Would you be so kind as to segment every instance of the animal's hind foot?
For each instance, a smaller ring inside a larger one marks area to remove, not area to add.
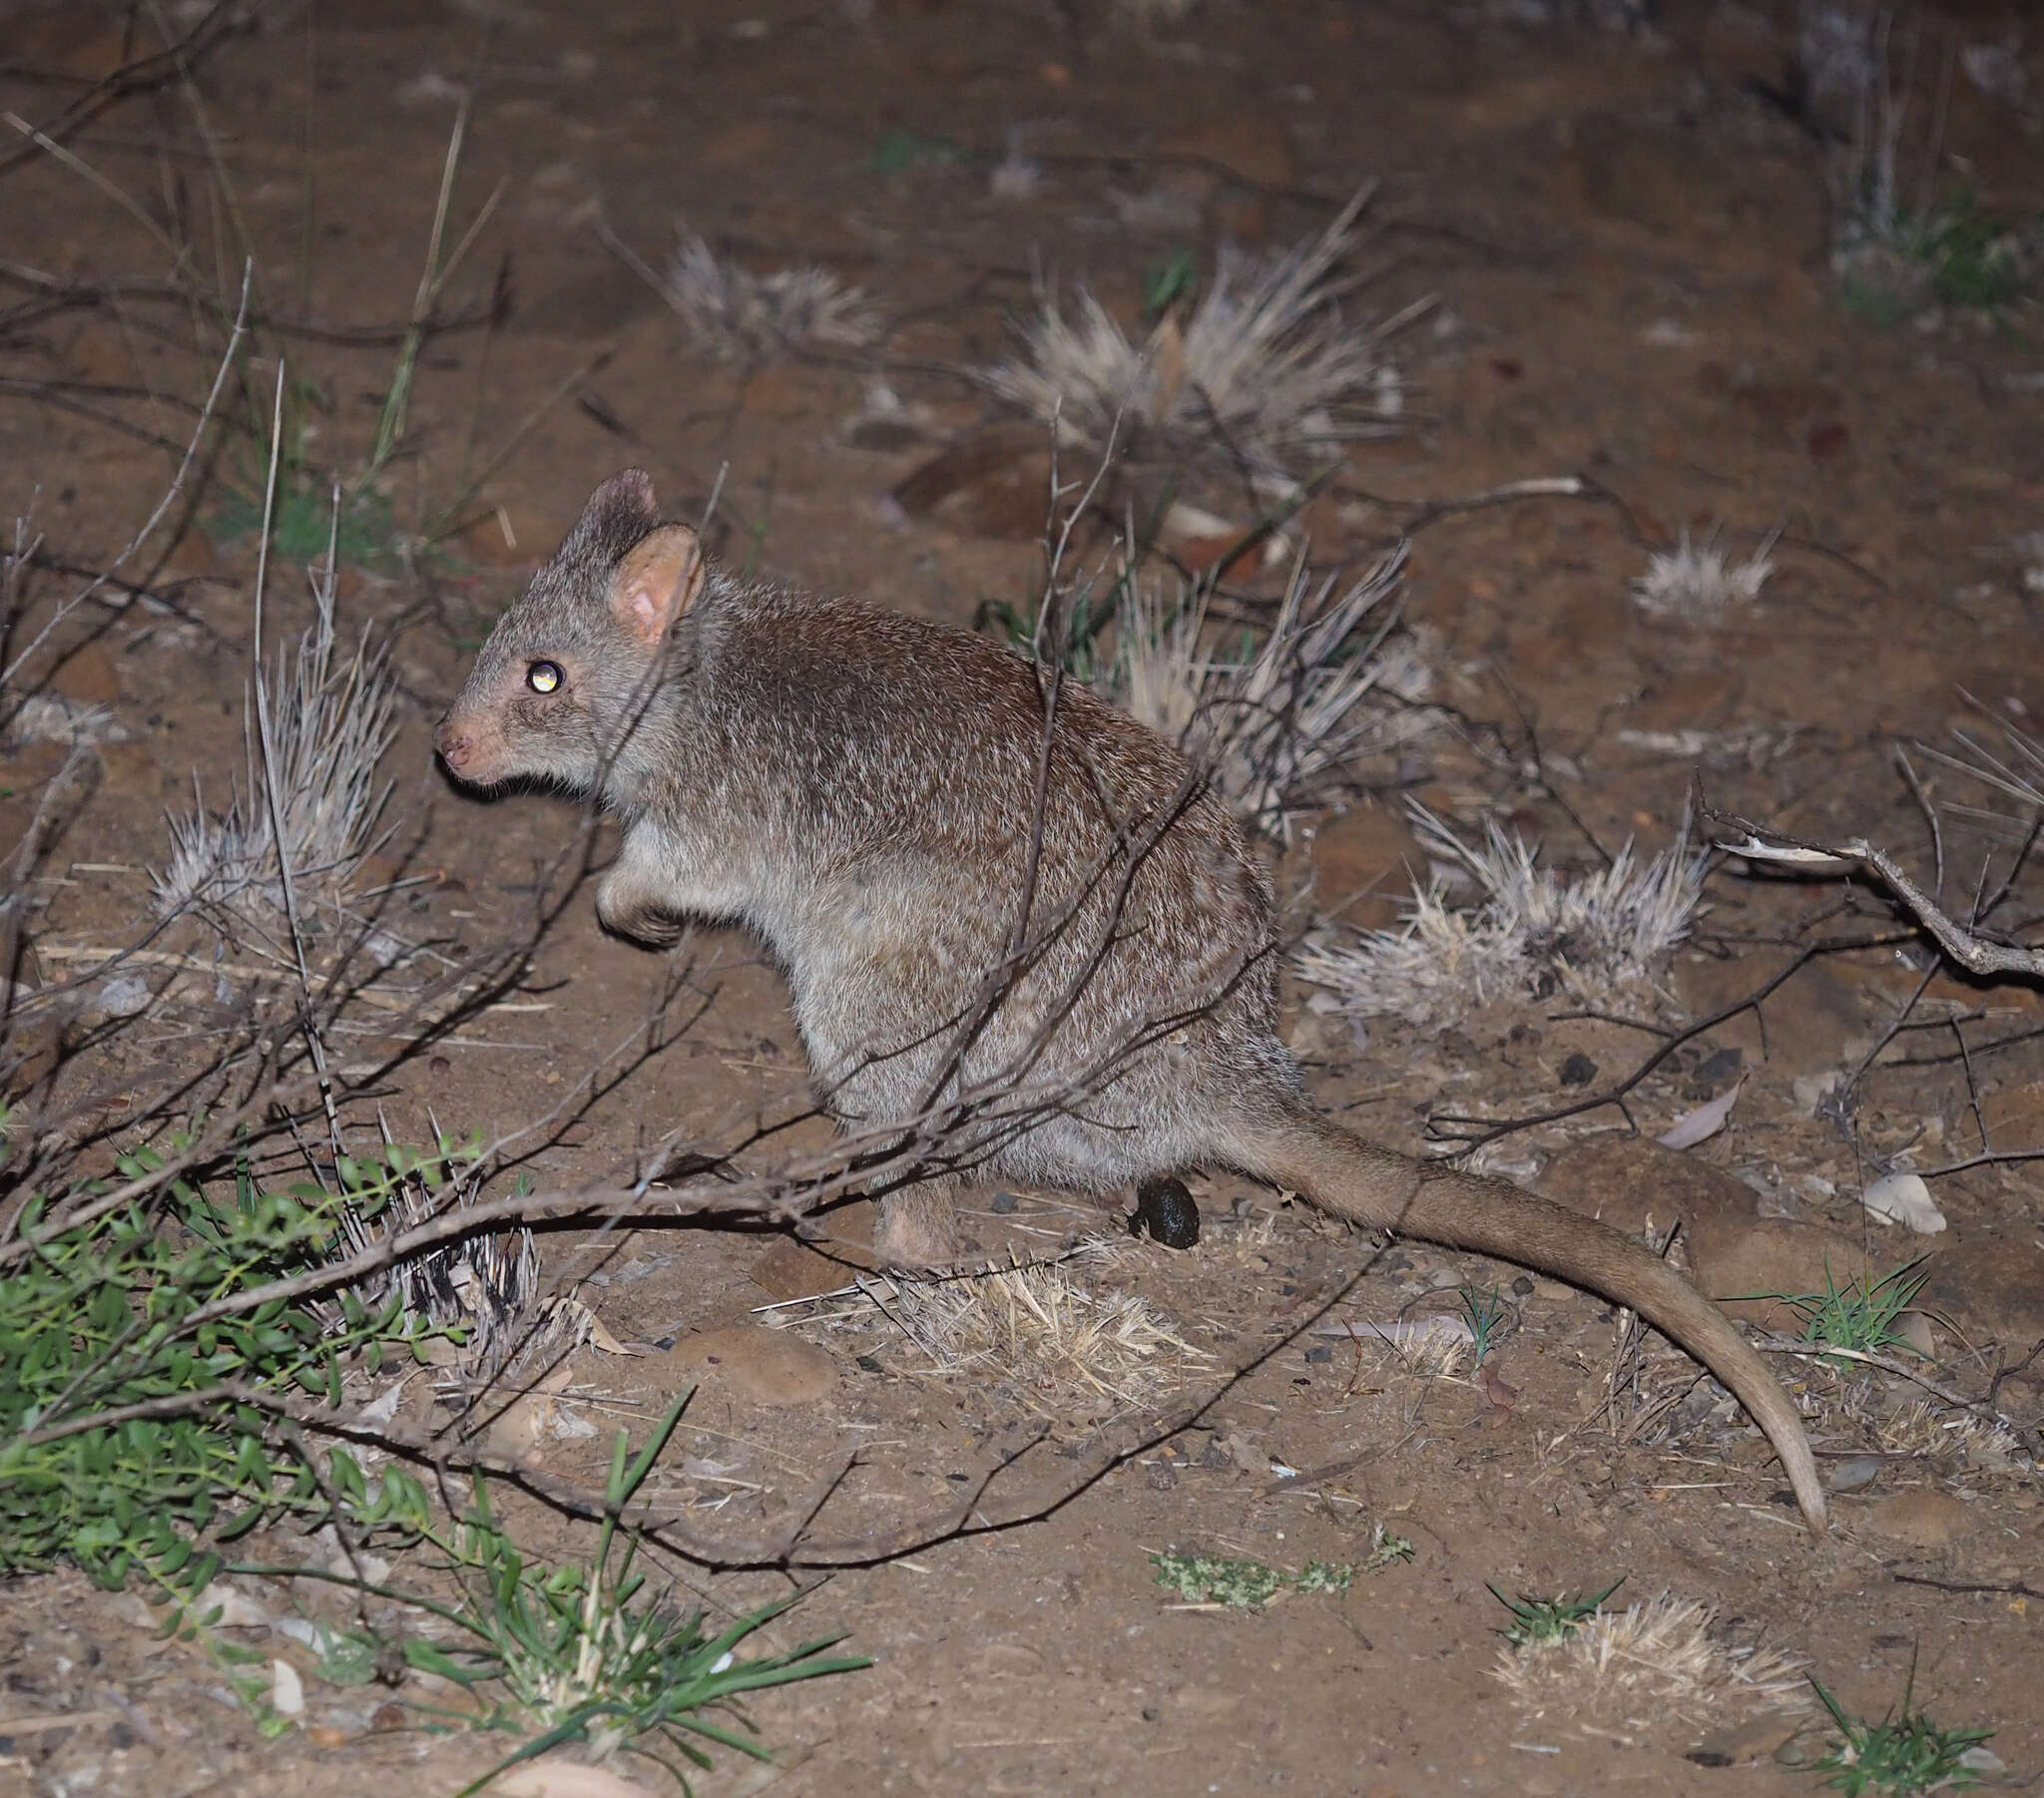
[[[959,1228],[950,1191],[919,1186],[881,1197],[873,1240],[874,1253],[881,1265],[900,1272],[932,1274],[972,1269],[985,1260],[981,1246]]]

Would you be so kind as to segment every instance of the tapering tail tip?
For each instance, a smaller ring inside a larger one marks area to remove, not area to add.
[[[1827,1502],[1800,1413],[1793,1399],[1725,1313],[1654,1254],[1600,1222],[1501,1181],[1411,1160],[1302,1110],[1279,1122],[1246,1129],[1234,1140],[1244,1170],[1297,1190],[1334,1215],[1456,1247],[1499,1256],[1564,1279],[1633,1310],[1696,1358],[1740,1400],[1776,1451],[1812,1540],[1827,1534]]]
[[[1826,1538],[1828,1524],[1826,1495],[1797,1413],[1792,1433],[1778,1435],[1772,1428],[1766,1431],[1785,1468],[1806,1529],[1814,1542]]]

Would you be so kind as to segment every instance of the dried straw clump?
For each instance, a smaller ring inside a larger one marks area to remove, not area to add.
[[[1560,992],[1589,1005],[1653,992],[1668,955],[1686,936],[1701,896],[1708,854],[1688,847],[1688,820],[1669,849],[1642,864],[1629,841],[1604,869],[1570,880],[1536,866],[1536,850],[1491,821],[1483,846],[1464,844],[1442,821],[1415,804],[1416,832],[1436,855],[1467,870],[1482,891],[1481,901],[1466,912],[1449,906],[1439,882],[1416,894],[1404,928],[1369,932],[1351,944],[1309,947],[1296,958],[1303,977],[1331,991],[1353,1017],[1396,1016],[1422,1028],[1452,1024],[1493,1002],[1541,1000]]]
[[[392,786],[377,773],[395,734],[394,685],[385,647],[372,647],[366,630],[345,660],[337,652],[330,568],[313,580],[317,622],[300,638],[289,666],[280,646],[267,686],[276,805],[272,811],[254,693],[245,705],[245,779],[222,814],[207,811],[195,771],[195,811],[168,818],[173,850],[168,866],[154,878],[154,907],[165,920],[187,911],[201,912],[230,940],[245,926],[276,942],[286,918],[285,873],[303,930],[319,930],[322,914],[335,918],[344,913],[360,863],[373,847],[373,831]]]
[[[1876,1429],[1880,1446],[1886,1451],[1933,1459],[1952,1456],[1981,1471],[2002,1472],[2030,1464],[2030,1458],[2019,1439],[2001,1423],[1927,1401],[1918,1401],[1899,1408],[1880,1421]]]
[[[1755,601],[1775,569],[1770,554],[1773,536],[1746,560],[1736,560],[1718,544],[1716,531],[1701,544],[1693,544],[1685,529],[1674,549],[1652,554],[1647,572],[1630,583],[1632,598],[1642,612],[1655,617],[1707,619]]]
[[[1397,619],[1390,605],[1405,561],[1403,548],[1337,596],[1332,578],[1315,583],[1296,565],[1273,627],[1260,645],[1235,659],[1213,650],[1206,612],[1212,589],[1204,583],[1182,586],[1170,605],[1133,578],[1123,582],[1117,608],[1116,655],[1098,679],[1106,697],[1186,750],[1242,819],[1276,837],[1285,837],[1292,815],[1325,801],[1343,769],[1361,754],[1387,751],[1423,735],[1433,721],[1423,705],[1432,673],[1409,640],[1390,638]]]
[[[1768,1646],[1735,1647],[1713,1637],[1709,1629],[1716,1613],[1702,1604],[1665,1594],[1619,1611],[1601,1609],[1561,1639],[1503,1646],[1492,1672],[1525,1711],[1616,1729],[1660,1732],[1672,1716],[1693,1729],[1726,1725],[1763,1710],[1806,1710],[1810,1701],[1804,1662]]]
[[[1070,314],[1051,296],[1021,331],[1025,353],[986,370],[987,385],[1011,403],[1099,448],[1112,440],[1163,453],[1248,464],[1288,491],[1292,476],[1335,453],[1345,442],[1393,434],[1402,397],[1396,370],[1383,355],[1383,341],[1400,319],[1365,328],[1343,315],[1340,300],[1368,278],[1368,272],[1339,272],[1356,243],[1355,225],[1368,191],[1351,202],[1319,237],[1268,260],[1223,243],[1212,277],[1184,320],[1169,312],[1141,342],[1132,339],[1094,294],[1081,286]]]
[[[825,269],[810,265],[758,274],[719,258],[701,236],[682,226],[676,255],[660,287],[696,348],[721,360],[755,365],[811,347],[857,349],[871,344],[881,331],[878,317],[862,290],[845,285]]]
[[[54,692],[31,692],[16,698],[13,694],[0,695],[0,745],[10,749],[34,742],[83,743],[126,736],[126,731],[115,723],[110,707],[70,699]]]
[[[937,1378],[995,1379],[1039,1416],[1096,1418],[1115,1411],[1149,1409],[1180,1387],[1189,1368],[1212,1358],[1177,1336],[1142,1298],[1126,1291],[1094,1292],[1081,1283],[1068,1261],[1032,1263],[939,1281],[867,1277],[857,1283],[865,1298],[922,1352]]]

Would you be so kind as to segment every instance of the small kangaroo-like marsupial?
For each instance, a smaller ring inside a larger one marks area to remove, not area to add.
[[[555,555],[498,623],[435,736],[439,756],[458,781],[483,788],[521,778],[600,801],[623,825],[622,845],[596,893],[603,924],[642,943],[672,943],[691,919],[739,924],[762,940],[784,972],[819,1102],[845,1126],[864,1131],[950,1115],[968,1149],[934,1176],[882,1196],[874,1246],[896,1265],[933,1266],[958,1255],[953,1196],[969,1176],[1102,1196],[1201,1167],[1225,1167],[1299,1193],[1337,1217],[1515,1261],[1628,1306],[1695,1356],[1740,1398],[1775,1446],[1811,1532],[1823,1530],[1825,1501],[1796,1407],[1723,1313],[1638,1242],[1519,1188],[1374,1146],[1315,1112],[1278,1032],[1274,892],[1234,818],[1174,746],[1089,692],[980,636],[843,600],[810,598],[707,568],[693,529],[660,520],[650,477],[631,469],[601,485]]]

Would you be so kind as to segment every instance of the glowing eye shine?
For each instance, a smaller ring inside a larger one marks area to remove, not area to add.
[[[535,691],[542,694],[551,693],[559,687],[564,677],[560,666],[550,661],[537,661],[530,665],[527,675],[528,685]]]

